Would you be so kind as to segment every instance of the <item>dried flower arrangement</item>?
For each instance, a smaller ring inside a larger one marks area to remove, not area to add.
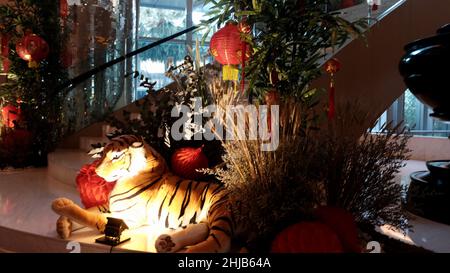
[[[311,219],[313,209],[322,205],[341,207],[352,213],[358,224],[375,226],[386,224],[405,230],[408,226],[405,215],[401,208],[402,188],[393,178],[408,157],[407,143],[409,136],[402,131],[383,129],[381,134],[374,136],[368,131],[360,137],[345,131],[352,126],[360,126],[364,121],[364,116],[357,112],[354,107],[345,109],[354,109],[343,113],[330,125],[329,130],[316,130],[316,116],[311,108],[297,102],[281,102],[279,145],[278,150],[271,152],[265,152],[260,149],[261,141],[229,141],[223,142],[225,153],[223,157],[224,164],[223,168],[209,171],[228,187],[233,204],[232,209],[236,220],[243,229],[243,235],[250,247],[254,246],[254,250],[259,251],[266,249],[273,236],[282,229],[295,222]]]

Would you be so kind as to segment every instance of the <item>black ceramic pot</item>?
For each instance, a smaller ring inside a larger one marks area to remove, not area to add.
[[[405,46],[406,53],[402,58],[399,66],[400,72],[404,79],[405,83],[411,92],[423,103],[432,108],[434,112],[431,116],[446,121],[450,121],[450,24],[439,29],[436,36],[423,39],[413,42]]]
[[[426,165],[431,174],[433,182],[437,182],[440,184],[445,184],[450,185],[450,160],[437,160],[433,161],[427,161]]]

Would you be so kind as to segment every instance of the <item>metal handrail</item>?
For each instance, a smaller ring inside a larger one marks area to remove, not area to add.
[[[60,87],[56,89],[56,94],[65,89],[69,87],[68,91],[91,77],[96,74],[103,71],[112,66],[123,61],[162,44],[192,31],[193,31],[200,27],[196,25],[188,28],[184,30],[164,38],[138,49],[128,53],[115,59],[100,65],[90,70],[63,83]]]

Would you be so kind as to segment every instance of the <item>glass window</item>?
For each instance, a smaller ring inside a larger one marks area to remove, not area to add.
[[[378,131],[381,125],[387,123],[392,122],[393,125],[403,122],[406,128],[410,130],[413,135],[420,136],[445,137],[450,137],[450,124],[430,117],[430,114],[434,111],[423,104],[408,90],[399,98],[395,101],[391,107],[382,115],[373,131]]]
[[[198,25],[205,17],[210,5],[204,6],[204,0],[141,0],[139,10],[138,48],[139,48],[157,41],[162,38],[178,33],[193,25]],[[138,55],[138,70],[147,77],[151,82],[156,81],[155,89],[162,88],[170,83],[171,79],[165,77],[165,73],[171,65],[176,65],[182,63],[186,54],[195,54],[196,40],[201,41],[206,30],[198,30],[178,37],[170,41],[149,50]],[[200,54],[205,63],[211,61],[206,57],[209,49],[209,38],[204,43],[200,45]],[[135,93],[134,99],[138,99],[146,94],[145,89],[137,86]],[[211,31],[209,37],[212,35],[213,31]]]

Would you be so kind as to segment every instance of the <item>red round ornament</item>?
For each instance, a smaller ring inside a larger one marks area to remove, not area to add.
[[[16,51],[20,58],[26,61],[36,63],[41,61],[47,57],[49,53],[49,47],[47,43],[44,39],[39,36],[35,34],[26,34],[21,40],[17,42],[16,47]]]
[[[342,253],[343,251],[341,243],[336,233],[331,228],[324,224],[319,222],[300,222],[300,223],[292,225],[285,229],[277,235],[272,244],[271,252],[274,253]]]
[[[203,173],[197,172],[197,169],[208,168],[208,160],[202,150],[203,146],[199,148],[186,147],[178,149],[172,156],[171,161],[172,170],[175,174],[184,178],[191,179],[197,179],[201,177]]]
[[[8,127],[11,128],[15,127],[14,122],[16,121],[17,123],[20,119],[21,112],[19,108],[13,105],[7,105],[3,107],[1,111],[2,113],[3,124]]]

